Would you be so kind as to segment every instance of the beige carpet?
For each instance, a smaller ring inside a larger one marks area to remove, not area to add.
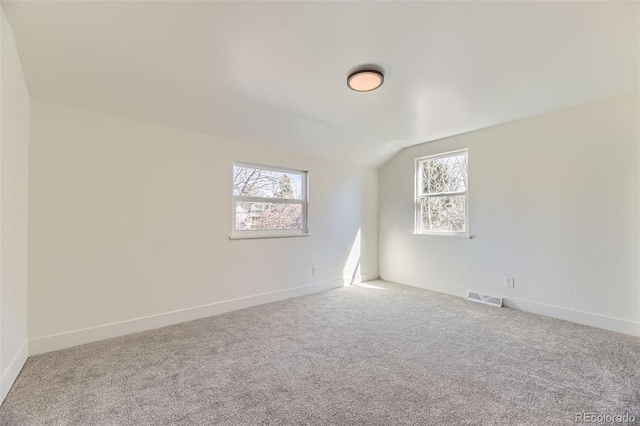
[[[498,309],[423,290],[377,281],[366,283],[380,288],[348,287],[51,353],[30,358],[0,410],[0,425],[383,425],[533,425],[574,424],[575,413],[634,415],[640,425],[640,339],[509,309]]]

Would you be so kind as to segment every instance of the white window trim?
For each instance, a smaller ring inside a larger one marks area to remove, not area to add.
[[[414,192],[414,235],[421,236],[444,236],[470,238],[469,207],[469,160],[468,149],[457,150],[421,157],[415,159]],[[453,156],[462,153],[466,154],[467,162],[467,175],[466,190],[461,192],[445,193],[429,195],[420,194],[420,190],[422,183],[422,175],[420,172],[420,164],[426,161]],[[457,196],[465,194],[465,231],[461,232],[435,231],[426,231],[421,229],[421,205],[420,201],[422,197],[430,198],[456,195]]]
[[[301,183],[302,195],[301,200],[272,198],[264,197],[255,197],[237,196],[233,194],[233,186],[231,189],[231,199],[232,197],[231,209],[232,213],[231,218],[231,230],[230,240],[269,238],[277,238],[300,237],[310,236],[308,218],[309,190],[309,171],[301,170],[244,162],[233,162],[231,169],[231,177],[233,183],[233,171],[236,166],[242,167],[255,168],[278,172],[297,174],[302,176],[302,185]],[[300,204],[302,207],[302,229],[298,230],[236,230],[236,201],[244,201],[267,202],[285,204]]]

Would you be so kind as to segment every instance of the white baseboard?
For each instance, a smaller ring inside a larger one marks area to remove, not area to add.
[[[509,297],[503,299],[504,306],[524,311],[594,327],[622,333],[640,337],[640,322],[633,321],[601,315],[567,308],[514,298]],[[466,298],[468,289],[464,288],[425,280],[421,280],[383,272],[380,272],[381,279],[402,284],[425,289],[456,296]]]
[[[379,273],[377,272],[373,272],[375,273],[371,273],[363,274],[362,273],[360,282],[365,282],[374,280],[379,279]]]
[[[357,275],[353,277],[345,277],[343,280],[344,285],[346,286],[354,284],[357,284],[362,282],[371,281],[379,278],[379,274],[376,272],[374,273],[369,273],[365,274]]]
[[[503,302],[506,307],[517,309],[542,315],[590,326],[640,337],[640,322],[633,321],[612,317],[551,305],[514,298],[504,298]]]
[[[417,279],[412,278],[390,273],[382,272],[379,273],[381,279],[402,284],[429,290],[460,297],[466,298],[468,289],[437,282]]]
[[[343,279],[312,284],[251,296],[224,301],[150,316],[84,329],[53,335],[36,338],[29,341],[29,355],[35,355],[111,338],[153,329],[206,317],[225,313],[254,306],[309,294],[343,286]]]
[[[29,342],[25,340],[12,360],[7,368],[0,377],[0,405],[4,400],[19,374],[27,359],[29,354]]]

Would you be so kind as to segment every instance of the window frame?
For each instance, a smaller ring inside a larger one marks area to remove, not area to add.
[[[231,232],[230,239],[280,238],[287,237],[294,237],[309,236],[308,210],[309,198],[309,172],[305,170],[245,162],[233,161],[231,169],[231,219]],[[242,167],[265,170],[275,172],[294,174],[301,176],[301,200],[291,199],[260,197],[251,197],[235,195],[233,187],[234,167]],[[277,204],[298,204],[302,206],[302,225],[301,229],[291,230],[282,229],[264,230],[236,230],[236,204],[238,201],[251,202],[259,202]]]
[[[469,157],[468,148],[455,150],[421,157],[415,159],[414,178],[414,235],[425,236],[450,236],[470,238],[469,207]],[[427,161],[456,156],[464,153],[466,157],[467,175],[465,191],[433,194],[421,194],[422,181],[421,164]],[[460,196],[465,195],[465,231],[456,232],[448,231],[444,231],[422,230],[421,203],[422,198],[434,198],[450,196]]]

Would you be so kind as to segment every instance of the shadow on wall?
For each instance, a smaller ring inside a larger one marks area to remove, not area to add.
[[[344,286],[348,286],[361,281],[361,229],[358,230],[348,257],[343,270],[343,278]]]

